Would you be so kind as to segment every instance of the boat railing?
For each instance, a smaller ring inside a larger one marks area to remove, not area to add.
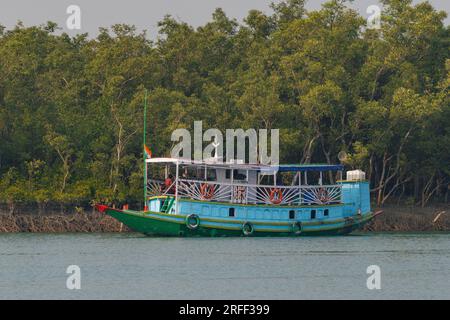
[[[322,205],[337,204],[341,203],[341,185],[289,186],[276,186],[228,183],[205,181],[182,179],[178,179],[178,183],[174,182],[174,186],[178,185],[177,193],[178,197],[201,201],[224,202],[243,204],[293,205]],[[160,195],[175,194],[174,188],[168,188]]]
[[[174,193],[175,188],[176,184],[176,181],[173,181],[171,185],[167,187],[164,182],[163,180],[152,179],[148,179],[147,184],[147,193],[148,197],[173,195]]]

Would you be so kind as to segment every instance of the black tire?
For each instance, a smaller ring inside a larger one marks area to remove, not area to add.
[[[200,225],[200,218],[195,214],[191,214],[186,217],[186,226],[191,230],[196,230]]]
[[[300,235],[302,232],[303,227],[301,222],[299,221],[297,221],[292,224],[292,230],[295,235]]]
[[[245,222],[242,226],[242,231],[245,236],[249,236],[253,234],[254,230],[254,229],[253,225],[249,222]]]

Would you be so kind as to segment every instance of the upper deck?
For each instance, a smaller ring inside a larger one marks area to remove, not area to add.
[[[320,165],[316,164],[271,166],[239,163],[219,163],[213,159],[209,161],[199,162],[189,160],[168,158],[147,159],[148,171],[152,178],[148,180],[148,196],[172,195],[176,197],[200,201],[242,204],[258,204],[279,206],[318,205],[342,204],[342,185],[335,182],[342,179],[343,165]]]

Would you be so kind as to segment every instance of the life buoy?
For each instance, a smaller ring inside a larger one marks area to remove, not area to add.
[[[200,218],[195,214],[191,214],[186,217],[186,225],[189,229],[194,230],[198,228],[200,224]]]
[[[215,186],[210,184],[204,183],[200,186],[200,193],[202,198],[207,200],[212,198],[214,195],[215,190]]]
[[[321,203],[328,203],[330,200],[328,192],[325,188],[320,188],[317,193],[318,199]]]
[[[269,195],[269,199],[271,203],[275,204],[279,204],[282,202],[283,198],[283,194],[281,189],[277,188],[272,188]]]
[[[354,222],[354,219],[351,217],[347,217],[346,216],[344,225],[347,226],[352,226]]]
[[[292,230],[295,235],[300,235],[302,232],[303,227],[301,222],[299,221],[297,221],[292,224]]]
[[[242,226],[242,230],[244,235],[247,236],[252,235],[254,231],[254,227],[253,226],[250,222],[245,222]]]

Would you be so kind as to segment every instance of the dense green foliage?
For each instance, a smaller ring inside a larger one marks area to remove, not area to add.
[[[12,205],[22,202],[44,205],[50,201],[66,205],[86,205],[95,200],[120,203],[140,201],[142,193],[142,132],[144,89],[149,90],[148,143],[155,156],[167,156],[172,146],[169,135],[177,127],[191,128],[194,120],[203,120],[204,127],[229,128],[280,128],[280,153],[283,163],[338,162],[337,155],[342,150],[349,154],[346,163],[349,169],[359,167],[368,172],[375,200],[380,204],[393,197],[424,205],[432,199],[446,200],[450,178],[450,107],[448,90],[450,85],[449,28],[444,25],[445,13],[437,11],[427,2],[413,6],[409,0],[385,0],[381,30],[365,28],[366,21],[342,1],[336,0],[324,4],[321,10],[306,12],[303,0],[289,0],[273,6],[273,15],[251,10],[241,25],[218,8],[213,14],[212,21],[196,29],[167,15],[159,24],[160,36],[154,43],[129,25],[115,25],[108,29],[101,29],[96,40],[84,35],[73,37],[58,34],[55,23],[37,27],[24,27],[20,24],[10,31],[0,27],[0,201]]]

